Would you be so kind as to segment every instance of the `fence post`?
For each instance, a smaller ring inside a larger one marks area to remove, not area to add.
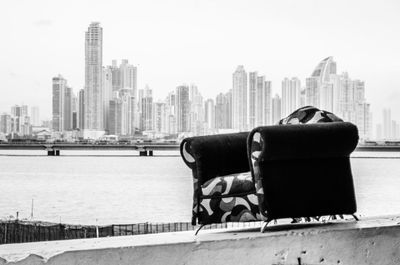
[[[5,224],[5,229],[4,240],[4,244],[8,243],[7,242],[7,234],[8,230],[7,232],[8,225],[7,227],[7,221]]]

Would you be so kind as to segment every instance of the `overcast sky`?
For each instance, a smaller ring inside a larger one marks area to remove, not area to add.
[[[110,65],[112,59],[127,59],[133,64],[138,66],[138,88],[143,88],[147,83],[153,90],[156,98],[162,99],[177,86],[183,83],[196,83],[204,97],[215,97],[217,93],[228,91],[232,85],[232,73],[239,64],[244,65],[246,71],[257,71],[272,82],[273,93],[280,93],[282,78],[297,76],[305,87],[305,80],[324,57],[333,56],[337,63],[339,72],[347,71],[351,78],[365,80],[367,99],[371,103],[375,122],[381,119],[383,107],[391,107],[394,118],[400,119],[400,1],[366,1],[340,1],[306,0],[280,1],[252,0],[241,1],[225,0],[139,1],[125,0],[102,1],[13,0],[2,3],[0,14],[0,111],[10,112],[11,105],[18,104],[39,105],[41,110],[41,118],[51,118],[51,78],[59,74],[63,75],[76,92],[84,86],[84,33],[92,20],[100,22],[103,29],[103,65]]]

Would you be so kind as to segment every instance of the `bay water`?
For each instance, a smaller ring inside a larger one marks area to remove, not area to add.
[[[144,222],[190,222],[191,218],[192,192],[193,192],[191,170],[184,164],[177,151],[166,151],[156,152],[154,157],[140,157],[135,153],[127,151],[63,151],[60,157],[48,157],[44,151],[0,150],[0,219],[16,218],[17,211],[20,219],[24,218],[43,221],[77,224],[126,224]],[[351,159],[359,214],[363,217],[368,216],[400,214],[400,153],[354,152]]]

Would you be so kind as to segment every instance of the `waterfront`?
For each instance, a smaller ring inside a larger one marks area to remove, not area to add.
[[[182,161],[177,152],[157,152],[155,157],[139,157],[137,152],[121,151],[69,151],[58,157],[47,157],[43,151],[15,151],[5,150],[0,152],[0,218],[19,213],[20,218],[30,217],[32,199],[34,199],[34,219],[39,220],[77,224],[112,224],[150,222],[190,222],[192,195],[192,185],[191,172]],[[400,155],[396,153],[372,153],[360,152],[353,155],[352,164],[359,214],[366,216],[396,214],[400,213]]]

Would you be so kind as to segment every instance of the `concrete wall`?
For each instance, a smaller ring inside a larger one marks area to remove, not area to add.
[[[4,245],[0,246],[0,264],[95,264],[103,265],[116,264],[124,265],[145,264],[153,265],[162,264],[200,264],[204,265],[217,264],[255,264],[270,265],[286,264],[290,265],[333,264],[372,264],[376,265],[395,264],[400,264],[400,217],[382,217],[382,218],[363,220],[359,222],[350,221],[325,224],[272,225],[266,233],[261,234],[258,229],[254,229],[207,231],[201,231],[196,237],[192,231],[186,232],[130,236],[96,239],[60,241]]]

